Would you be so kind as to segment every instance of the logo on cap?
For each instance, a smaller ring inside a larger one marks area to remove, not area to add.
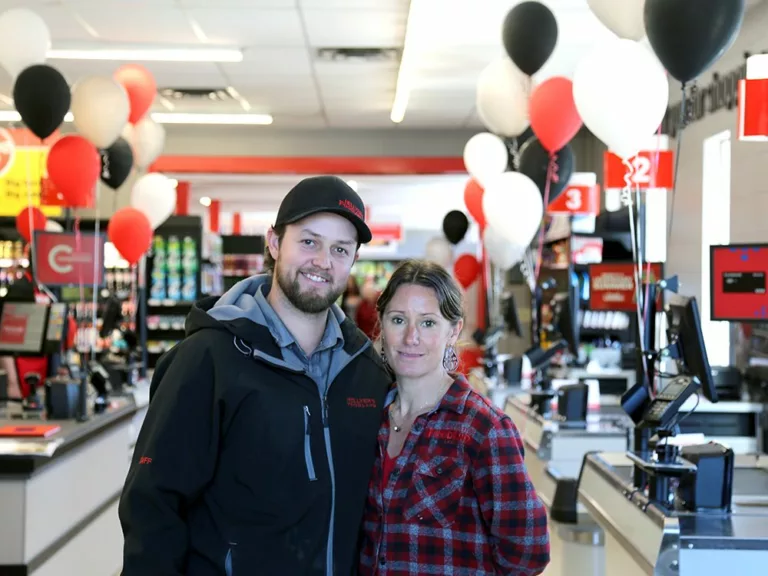
[[[357,207],[349,200],[339,200],[339,205],[344,208],[350,211],[360,219],[364,219],[362,211]]]

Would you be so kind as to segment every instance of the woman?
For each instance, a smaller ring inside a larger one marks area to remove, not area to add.
[[[360,575],[398,576],[431,574],[532,576],[542,573],[549,561],[549,543],[546,513],[525,470],[521,440],[512,420],[471,389],[465,377],[455,374],[458,362],[455,345],[464,323],[460,288],[447,272],[437,264],[420,261],[406,261],[394,273],[377,304],[381,322],[382,358],[396,375],[396,383],[386,400],[386,409],[379,433],[379,451],[370,482],[364,521]]]

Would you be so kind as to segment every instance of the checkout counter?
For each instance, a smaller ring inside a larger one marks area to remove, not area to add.
[[[500,398],[506,389],[505,412],[515,421],[524,442],[526,466],[539,496],[548,508],[554,561],[545,574],[578,574],[582,576],[716,574],[729,570],[736,575],[764,573],[768,552],[768,457],[755,455],[763,451],[761,425],[765,407],[759,403],[718,401],[702,338],[695,300],[674,296],[668,309],[669,341],[673,343],[666,351],[676,359],[681,377],[664,376],[656,404],[658,413],[666,394],[673,397],[663,427],[654,413],[654,400],[643,384],[635,382],[620,398],[600,389],[600,407],[590,406],[583,399],[587,373],[571,379],[562,390],[576,392],[579,411],[562,405],[562,393],[552,390],[552,376],[568,377],[567,373],[551,370],[528,390],[497,383],[501,381],[480,372],[470,375],[474,386]],[[722,509],[688,512],[657,504],[647,490],[655,482],[634,482],[637,467],[653,466],[658,457],[652,441],[643,453],[636,452],[637,440],[659,430],[663,438],[660,449],[673,456],[677,476],[664,486],[683,486],[680,501],[690,496],[700,467],[704,476],[717,461],[723,472],[713,486],[726,486],[729,457],[733,464],[733,510],[725,513]],[[697,447],[667,448],[671,435],[704,432],[706,439],[696,437]],[[729,562],[706,559],[722,549],[734,556]],[[695,451],[703,446],[708,458],[700,461]],[[672,394],[682,381],[686,386],[684,395]],[[557,409],[547,403],[559,395]],[[564,559],[568,566],[557,566],[558,559]],[[742,567],[751,557],[753,564]]]
[[[134,448],[149,402],[149,385],[144,381],[135,381],[125,388],[120,382],[109,392],[108,371],[91,363],[87,375],[75,375],[64,365],[55,377],[46,379],[22,402],[0,395],[0,560],[0,575],[55,576],[113,576],[121,570],[123,538],[117,512],[118,503]],[[22,354],[43,351],[57,341],[50,330],[55,327],[48,305],[5,303],[0,319],[0,354]],[[14,332],[9,327],[25,327],[24,331]]]

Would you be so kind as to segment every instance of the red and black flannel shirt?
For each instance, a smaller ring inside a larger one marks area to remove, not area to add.
[[[533,576],[542,573],[550,559],[547,514],[528,476],[523,460],[523,445],[517,430],[510,418],[473,390],[464,377],[458,377],[435,411],[417,418],[386,486],[382,490],[382,458],[388,442],[390,426],[386,413],[379,431],[379,452],[370,482],[364,520],[360,570],[361,576],[421,576],[429,574],[447,574],[479,576]],[[394,393],[389,394],[387,405],[394,401]]]

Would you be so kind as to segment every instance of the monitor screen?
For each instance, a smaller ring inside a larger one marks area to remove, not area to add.
[[[755,244],[753,245],[736,245],[712,246],[710,263],[711,285],[711,320],[716,321],[768,322],[768,294],[765,277],[768,273],[768,244]]]
[[[6,302],[0,310],[0,353],[21,353],[38,354],[42,351],[48,313],[48,305],[35,303],[16,303]]]

